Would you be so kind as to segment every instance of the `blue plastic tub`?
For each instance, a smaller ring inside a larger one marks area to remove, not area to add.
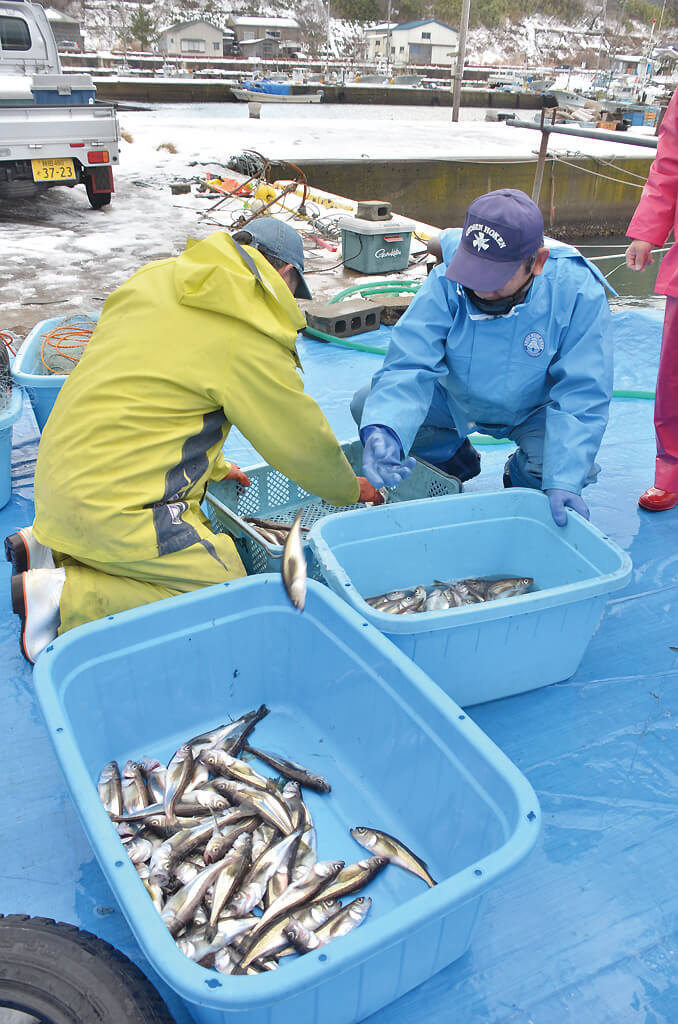
[[[0,508],[4,507],[9,501],[11,496],[11,456],[13,425],[20,415],[22,407],[22,396],[21,391],[18,387],[14,387],[9,398],[9,402],[0,409]]]
[[[627,584],[632,568],[630,557],[580,516],[570,512],[567,525],[561,529],[552,522],[548,500],[540,491],[514,488],[497,493],[476,493],[376,508],[367,516],[350,513],[320,521],[311,529],[310,542],[327,583],[365,618],[387,636],[461,706],[468,706],[526,691],[569,678],[574,673],[599,622],[609,594]],[[438,612],[397,615],[377,611],[362,599],[403,587],[478,576],[533,576],[535,591],[520,596]]]
[[[459,708],[391,644],[327,588],[310,581],[304,614],[296,613],[285,596],[279,575],[261,575],[172,598],[81,627],[60,637],[39,657],[33,677],[37,695],[70,791],[96,856],[148,961],[185,1002],[197,1024],[350,1024],[365,1018],[445,967],[467,949],[487,890],[527,855],[538,835],[540,814],[535,794],[522,774]],[[397,835],[424,858],[440,884],[428,890],[419,879],[395,867],[386,869],[367,889],[374,903],[366,923],[350,935],[264,975],[222,976],[183,957],[149,899],[98,798],[95,781],[105,762],[151,755],[167,760],[181,741],[263,702],[272,712],[255,730],[257,744],[298,760],[327,776],[333,787],[330,796],[307,795],[317,829],[320,858],[360,859],[366,853],[350,838],[349,826],[368,823]]]
[[[46,335],[65,321],[75,319],[71,317],[55,317],[39,322],[26,337],[15,358],[12,367],[12,375],[15,381],[26,390],[40,431],[42,430],[53,407],[60,390],[68,375],[48,372],[41,361],[41,350]],[[98,313],[84,315],[82,319],[88,321],[97,320]]]

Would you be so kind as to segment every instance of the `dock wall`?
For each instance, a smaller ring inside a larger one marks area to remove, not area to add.
[[[427,160],[297,160],[310,184],[320,189],[362,200],[388,201],[398,213],[442,228],[462,224],[465,210],[475,196],[503,187],[519,188],[531,196],[537,161],[493,162],[443,159]],[[652,160],[651,156],[629,156],[603,162],[594,158],[568,158],[568,164],[547,160],[539,201],[547,231],[562,238],[624,233],[640,197],[640,188],[608,179],[623,179],[630,175],[646,177]],[[288,179],[290,169],[273,161],[273,173]]]
[[[187,103],[191,102],[212,103],[237,102],[232,92],[232,84],[217,79],[179,78],[134,78],[110,79],[96,78],[97,99],[108,101],[163,103]],[[404,87],[385,87],[377,85],[315,85],[311,86],[291,86],[292,94],[314,93],[321,89],[323,93],[322,102],[336,104],[380,104],[402,106],[429,106],[452,107],[452,90]],[[542,96],[534,93],[510,93],[493,90],[463,88],[461,98],[461,106],[474,107],[509,108],[513,110],[542,109]]]

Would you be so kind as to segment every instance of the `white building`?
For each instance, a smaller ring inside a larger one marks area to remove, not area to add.
[[[176,23],[158,34],[158,47],[161,54],[173,56],[219,57],[223,55],[223,32],[206,21],[196,21]]]
[[[390,26],[390,41],[388,24],[380,25],[365,31],[366,55],[368,60],[383,60],[390,64],[441,65],[450,65],[457,59],[459,32],[436,19],[428,19]]]

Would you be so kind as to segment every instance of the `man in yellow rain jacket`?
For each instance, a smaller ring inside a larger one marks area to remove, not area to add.
[[[62,388],[41,438],[35,477],[35,522],[5,540],[7,558],[13,563],[12,602],[22,622],[21,648],[31,663],[56,635],[84,622],[193,589],[246,574],[230,535],[213,533],[200,507],[209,480],[229,478],[249,483],[240,470],[225,461],[221,449],[232,424],[238,427],[264,459],[305,489],[338,506],[382,499],[367,481],[355,476],[318,405],[303,390],[294,343],[305,320],[293,296],[311,297],[303,275],[303,245],[297,232],[285,222],[263,217],[233,237],[218,231],[201,241],[189,241],[182,255],[145,265],[109,297],[82,358]]]

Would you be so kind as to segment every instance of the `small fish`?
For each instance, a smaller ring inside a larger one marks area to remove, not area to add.
[[[488,586],[488,600],[495,600],[501,598],[506,598],[520,595],[526,592],[534,582],[533,578],[526,577],[522,578],[508,578],[490,582]]]
[[[123,769],[121,777],[122,801],[125,813],[132,813],[146,807],[151,801],[140,767],[136,762],[128,760]]]
[[[257,920],[252,917],[238,919],[232,918],[219,922],[211,938],[209,934],[209,928],[204,925],[187,931],[186,935],[177,939],[177,946],[187,957],[198,962],[202,960],[211,953],[215,953],[230,945],[233,939],[247,931]]]
[[[224,869],[215,881],[207,935],[208,940],[212,938],[218,929],[219,916],[223,908],[242,882],[249,867],[252,845],[251,834],[243,833],[235,842],[232,849],[223,860]]]
[[[171,760],[167,769],[166,782],[164,796],[164,806],[165,814],[171,824],[175,816],[175,804],[187,786],[192,774],[194,760],[190,744],[186,743],[180,746]]]
[[[229,753],[235,756],[256,724],[269,714],[269,709],[263,704],[257,709],[247,713],[235,721],[223,724],[207,732],[194,737],[188,742],[193,754],[195,760],[203,750],[214,747],[220,749],[225,749]]]
[[[374,856],[345,866],[331,883],[316,896],[315,900],[325,900],[331,898],[337,898],[353,894],[362,888],[381,872],[390,861],[384,856]]]
[[[222,780],[221,791],[225,791],[230,798],[239,805],[240,809],[250,814],[257,814],[267,822],[287,835],[294,831],[291,818],[286,805],[282,799],[274,793],[268,790],[259,790],[239,782]]]
[[[109,813],[120,814],[123,808],[121,780],[119,768],[116,761],[111,761],[104,768],[99,777],[97,785],[98,794],[103,805]]]
[[[303,954],[326,944],[334,939],[350,933],[363,922],[371,906],[371,899],[367,897],[360,897],[334,915],[326,922],[313,931],[303,925],[298,918],[290,917],[289,922],[284,929],[284,933],[298,952]]]
[[[289,780],[296,781],[301,785],[319,792],[326,793],[331,792],[331,785],[321,776],[306,769],[302,766],[273,753],[261,751],[246,744],[244,749],[253,754]]]
[[[428,871],[428,866],[406,846],[394,837],[380,830],[362,826],[350,828],[350,833],[357,842],[378,856],[383,857],[415,874],[423,880],[431,887],[437,884]]]
[[[281,571],[284,585],[288,596],[294,607],[301,611],[304,611],[306,592],[307,566],[303,548],[301,532],[301,519],[303,515],[303,509],[299,508],[284,545],[281,564]]]
[[[436,589],[427,596],[424,607],[424,610],[428,612],[446,610],[450,608],[450,602],[446,589]]]
[[[211,748],[200,753],[200,759],[212,773],[228,777],[244,783],[257,789],[270,790],[270,780],[260,774],[248,763],[232,756],[224,751]]]

